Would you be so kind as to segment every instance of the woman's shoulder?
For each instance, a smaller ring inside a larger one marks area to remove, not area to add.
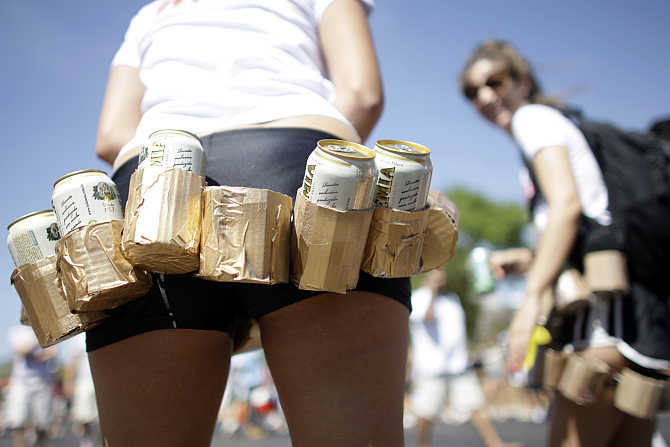
[[[528,158],[530,159],[540,150],[546,147],[557,146],[568,147],[579,132],[577,126],[559,110],[553,107],[541,104],[529,104],[521,107],[514,113],[511,123],[511,132],[513,137]]]
[[[557,108],[541,104],[528,104],[518,108],[513,115],[511,122],[511,130],[513,135],[521,136],[528,133],[547,132],[547,131],[558,132],[572,132],[576,129],[576,125]]]
[[[559,109],[547,105],[534,103],[521,106],[515,112],[512,119],[512,123],[519,122],[542,120],[565,120],[567,119]]]

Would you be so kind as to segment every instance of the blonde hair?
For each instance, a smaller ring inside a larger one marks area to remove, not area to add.
[[[484,59],[497,62],[503,62],[508,73],[513,79],[518,80],[524,79],[528,81],[530,86],[527,99],[532,103],[540,103],[560,108],[561,104],[557,99],[548,97],[542,94],[542,90],[534,74],[530,64],[513,45],[506,41],[502,40],[487,40],[476,47],[468,59],[464,68],[461,73],[460,77],[461,91],[465,92],[467,87],[467,83],[465,78],[466,74],[474,64],[480,60]]]

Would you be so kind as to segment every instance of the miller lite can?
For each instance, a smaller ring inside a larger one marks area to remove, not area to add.
[[[310,201],[322,206],[344,211],[351,210],[367,209],[373,207],[374,189],[376,178],[376,170],[374,162],[375,155],[373,151],[363,145],[335,139],[325,139],[317,142],[317,145],[308,158],[302,188],[303,195]]]
[[[375,146],[375,160],[378,176],[375,195],[375,205],[379,207],[396,209],[406,211],[415,211],[423,209],[426,205],[433,170],[430,158],[430,150],[425,146],[415,143],[397,140],[378,140]]]
[[[113,220],[124,220],[123,211],[117,186],[103,170],[84,170],[73,172],[62,177],[55,182],[52,198],[52,206],[63,237],[77,228],[95,223],[106,222]]]
[[[161,171],[165,171],[174,168],[179,168],[204,177],[206,169],[206,158],[203,146],[201,141],[196,135],[183,130],[166,129],[152,132],[142,147],[139,155],[138,166],[144,168],[148,167],[157,168]]]

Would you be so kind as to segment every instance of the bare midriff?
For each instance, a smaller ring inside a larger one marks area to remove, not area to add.
[[[268,122],[229,128],[224,128],[205,133],[198,134],[199,137],[203,137],[213,133],[222,132],[228,130],[254,128],[277,128],[281,127],[302,128],[317,130],[332,134],[340,139],[353,142],[360,143],[360,139],[352,128],[348,125],[334,118],[320,115],[303,115],[279,119]],[[140,148],[138,147],[128,151],[114,161],[114,171],[124,163],[134,157],[138,156]]]

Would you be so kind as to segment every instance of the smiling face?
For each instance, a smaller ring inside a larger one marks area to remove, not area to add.
[[[529,103],[528,99],[530,88],[530,84],[527,79],[517,76],[513,76],[504,60],[480,59],[473,63],[463,76],[463,87],[464,93],[473,103],[482,116],[494,124],[508,131],[514,113],[519,107]]]

